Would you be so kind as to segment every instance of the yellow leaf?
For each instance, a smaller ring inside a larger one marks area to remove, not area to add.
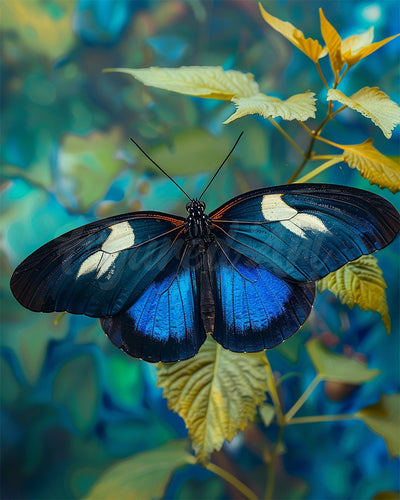
[[[371,43],[373,38],[373,26],[369,30],[359,35],[351,36],[342,41],[341,51],[343,60],[350,68],[352,66],[384,45],[398,36],[399,34],[389,37],[379,42]]]
[[[357,304],[361,309],[377,312],[381,315],[387,333],[390,333],[390,320],[386,297],[386,283],[382,276],[382,272],[378,265],[377,260],[373,255],[365,255],[330,274],[318,282],[318,289],[321,292],[327,289],[334,293],[339,298],[342,303],[348,305],[351,309]]]
[[[382,394],[379,402],[373,405],[364,408],[356,413],[356,417],[360,418],[373,432],[383,438],[391,458],[400,457],[400,434],[399,430],[400,420],[400,393],[393,393],[389,395]]]
[[[302,31],[294,27],[291,23],[282,21],[279,19],[271,15],[262,7],[261,3],[259,3],[259,8],[264,19],[270,26],[281,34],[291,42],[311,59],[315,62],[317,62],[321,55],[323,49],[319,42],[311,38],[306,39]]]
[[[341,47],[342,41],[339,35],[335,29],[328,21],[325,17],[323,12],[321,8],[319,10],[320,15],[320,19],[321,31],[323,37],[328,51],[332,69],[335,76],[336,81],[342,69],[344,64],[342,58],[341,51]]]
[[[265,353],[250,354],[234,353],[224,349],[208,335],[198,354],[190,360],[158,365],[158,386],[163,388],[163,396],[167,398],[169,407],[179,414],[184,420],[189,432],[197,456],[203,463],[207,462],[211,453],[221,448],[225,439],[231,440],[238,431],[243,429],[255,418],[257,407],[264,401],[268,383]]]
[[[342,56],[344,57],[347,52],[354,55],[358,53],[372,42],[374,34],[374,28],[370,27],[367,31],[358,35],[353,35],[348,37],[342,41],[341,46]]]
[[[387,139],[391,138],[392,131],[400,122],[400,108],[395,102],[391,101],[389,97],[377,87],[364,87],[354,94],[349,98],[337,89],[329,89],[327,100],[335,100],[357,111],[367,118],[371,119],[373,123],[381,129]]]
[[[379,152],[372,144],[372,139],[369,139],[361,144],[355,145],[339,146],[344,149],[343,160],[352,168],[357,168],[363,177],[368,179],[371,184],[375,184],[382,188],[387,188],[394,193],[400,192],[400,164]]]
[[[249,97],[237,98],[232,99],[237,108],[236,112],[227,119],[224,123],[229,123],[236,119],[249,114],[258,114],[266,118],[272,118],[281,117],[286,120],[297,120],[304,121],[310,118],[314,118],[316,109],[314,95],[313,91],[300,94],[297,94],[283,101],[275,97],[268,96],[264,94],[260,93]]]
[[[257,82],[254,81],[254,76],[250,73],[243,73],[239,71],[231,70],[224,71],[222,67],[214,66],[183,66],[179,68],[165,68],[153,67],[138,69],[120,68],[106,69],[105,72],[120,72],[128,74],[147,85],[183,94],[208,98],[226,100],[230,100],[234,97],[247,97],[258,93],[259,89]]]

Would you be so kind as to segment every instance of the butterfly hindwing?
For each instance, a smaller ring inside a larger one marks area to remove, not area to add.
[[[195,270],[189,263],[188,256],[181,261],[174,260],[162,271],[141,296],[128,310],[113,316],[100,319],[103,329],[113,343],[132,356],[153,362],[163,361],[168,362],[186,359],[195,355],[205,340],[205,332],[200,317],[200,298],[196,281]]]
[[[276,275],[300,281],[315,281],[362,255],[371,253],[385,246],[393,240],[400,228],[400,223],[398,213],[391,204],[381,197],[369,192],[347,187],[323,184],[294,184],[253,191],[233,199],[212,213],[210,217],[215,227],[214,232],[218,240],[236,252],[250,258],[259,265]]]
[[[214,288],[216,305],[214,339],[224,347],[235,352],[256,352],[274,347],[294,334],[306,320],[311,311],[315,296],[315,282],[305,283],[282,279],[243,256],[235,259],[233,253],[221,246],[220,251],[216,250],[213,259],[216,284]]]
[[[116,314],[136,301],[147,287],[171,259],[179,257],[183,244],[181,236],[183,219],[155,212],[126,214],[85,225],[61,236],[41,247],[21,263],[14,272],[10,284],[15,297],[26,307],[32,310],[45,312],[64,311],[98,317]]]

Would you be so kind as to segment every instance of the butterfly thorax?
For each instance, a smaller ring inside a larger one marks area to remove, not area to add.
[[[205,207],[204,202],[197,200],[193,200],[186,205],[188,215],[185,222],[185,229],[186,239],[193,243],[200,240],[205,243],[210,243],[212,240],[212,236],[210,232],[210,221],[208,216],[204,213]]]

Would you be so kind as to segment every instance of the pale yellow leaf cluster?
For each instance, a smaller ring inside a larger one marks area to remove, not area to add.
[[[215,66],[184,66],[179,68],[167,68],[153,67],[137,69],[121,68],[109,69],[104,71],[122,72],[130,75],[146,85],[183,94],[207,98],[226,100],[230,100],[234,97],[247,97],[259,93],[259,87],[252,74],[233,70],[225,70],[221,67]]]
[[[295,95],[284,101],[277,98],[268,96],[259,92],[259,87],[252,74],[231,70],[224,70],[220,67],[211,67],[190,66],[177,68],[161,68],[155,67],[136,69],[120,68],[104,70],[108,72],[122,72],[132,76],[146,85],[193,96],[232,101],[237,107],[237,111],[223,123],[229,123],[238,118],[250,114],[259,114],[267,118],[281,117],[286,120],[299,120],[304,121],[311,117],[315,117],[315,102],[314,93],[310,92]]]
[[[354,35],[342,40],[340,36],[335,29],[327,20],[323,13],[322,9],[320,9],[320,23],[322,35],[326,44],[324,49],[317,40],[310,38],[306,39],[302,31],[298,29],[289,22],[282,21],[268,13],[259,2],[261,14],[265,21],[273,28],[294,44],[298,48],[316,63],[321,58],[329,53],[332,68],[334,73],[337,78],[345,63],[349,68],[362,59],[375,51],[399,35],[395,35],[378,42],[372,43],[373,35],[373,27],[366,32],[359,35]]]
[[[318,287],[321,292],[327,289],[334,293],[339,298],[342,303],[347,305],[352,309],[356,304],[362,309],[367,311],[369,310],[380,313],[387,333],[390,333],[390,321],[385,290],[387,286],[385,281],[382,276],[382,271],[379,266],[376,258],[372,255],[367,255],[347,264],[319,281]]]
[[[158,386],[163,388],[163,395],[168,401],[168,406],[183,418],[190,435],[196,455],[201,462],[206,463],[211,453],[221,448],[225,439],[231,440],[238,431],[243,429],[255,418],[258,405],[263,403],[268,385],[265,353],[250,354],[234,353],[223,348],[208,335],[207,339],[196,356],[190,360],[167,364],[159,363],[158,368]]]
[[[380,128],[384,134],[386,138],[390,138],[392,134],[392,130],[400,123],[400,107],[394,102],[383,92],[376,87],[364,87],[350,97],[348,97],[340,91],[336,89],[329,89],[327,100],[336,100],[343,104],[360,113],[371,120],[374,124]]]
[[[234,114],[229,117],[223,124],[229,123],[236,119],[249,114],[258,114],[266,118],[272,118],[281,117],[285,120],[297,120],[304,121],[310,118],[315,118],[315,112],[316,110],[314,92],[305,92],[307,93],[297,94],[284,101],[277,98],[260,93],[249,97],[237,98],[232,99],[237,108]]]
[[[355,145],[339,146],[344,149],[343,160],[352,168],[358,169],[363,177],[368,179],[371,184],[375,184],[382,188],[387,188],[394,193],[400,192],[400,164],[379,152],[373,145],[372,139],[369,139],[363,143]]]

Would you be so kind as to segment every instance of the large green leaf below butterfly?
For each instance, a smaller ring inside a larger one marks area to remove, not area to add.
[[[203,463],[207,462],[211,453],[221,448],[225,439],[231,440],[239,430],[243,430],[256,416],[257,407],[265,400],[268,387],[268,373],[266,369],[265,352],[250,354],[232,352],[224,349],[208,335],[206,340],[195,357],[188,360],[174,363],[159,363],[158,368],[158,386],[163,388],[163,396],[167,398],[169,407],[179,414],[185,421],[197,456]]]
[[[104,473],[90,491],[85,500],[139,500],[150,500],[161,498],[173,472],[178,468],[195,462],[194,457],[186,451],[187,442],[183,440],[173,440],[158,448],[140,453],[122,461],[118,462]]]

